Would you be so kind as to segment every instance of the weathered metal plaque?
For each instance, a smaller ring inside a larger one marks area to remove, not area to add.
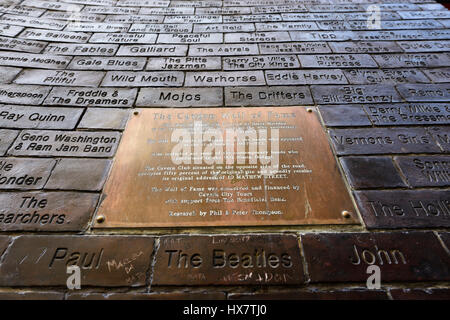
[[[128,124],[121,141],[112,171],[105,187],[102,202],[97,214],[105,219],[96,219],[96,227],[182,227],[205,226],[244,226],[357,223],[354,207],[329,145],[328,139],[315,111],[300,107],[285,107],[273,108],[260,107],[256,108],[228,108],[152,109],[137,109]],[[342,211],[349,211],[350,215],[342,215]]]

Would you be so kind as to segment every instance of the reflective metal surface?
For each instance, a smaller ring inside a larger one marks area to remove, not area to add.
[[[104,216],[104,220],[94,225],[99,228],[118,227],[181,227],[204,226],[250,226],[316,224],[357,224],[355,210],[332,153],[327,136],[314,109],[307,109],[303,107],[280,107],[276,108],[260,107],[256,108],[139,109],[131,117],[122,138],[111,173],[104,188],[104,197],[96,216]],[[245,131],[252,138],[247,141],[245,163],[239,164],[236,157],[237,143],[226,145],[231,132],[239,133],[238,129]],[[277,140],[279,153],[278,170],[270,175],[262,175],[261,162],[265,159],[276,168]],[[219,131],[224,142],[210,154],[212,141],[207,135]],[[172,139],[173,129],[184,129],[184,140],[190,143],[190,148],[180,149],[182,139]],[[175,150],[193,151],[192,155],[185,153],[184,163],[174,163],[170,153]],[[254,164],[249,164],[248,149],[256,141],[257,158]],[[214,164],[204,163],[207,154],[216,156]],[[261,157],[265,142],[267,149],[267,158]],[[194,155],[196,150],[202,150],[199,160]],[[342,215],[342,211],[349,211],[350,215]],[[263,139],[266,132],[268,139]]]

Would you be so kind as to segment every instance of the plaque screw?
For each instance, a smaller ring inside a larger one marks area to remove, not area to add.
[[[313,109],[312,108],[308,108],[305,110],[309,113],[312,113],[313,111]]]
[[[348,211],[344,210],[343,212],[342,210],[342,216],[347,219],[351,217],[351,213]]]
[[[132,114],[137,115],[139,114],[139,111],[133,111],[135,112]]]
[[[105,221],[105,217],[104,215],[100,215],[96,218],[96,222],[100,224],[104,222]]]

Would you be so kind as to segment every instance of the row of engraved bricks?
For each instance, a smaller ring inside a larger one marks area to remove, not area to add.
[[[81,43],[47,42],[5,37],[0,36],[0,49],[23,52],[63,55],[98,56],[113,56],[117,51],[117,56],[154,56],[158,57],[165,56],[186,56],[189,48],[189,56],[230,56],[266,54],[315,54],[342,53],[376,53],[407,52],[415,53],[448,51],[449,45],[448,35],[436,38],[430,34],[428,38],[423,34],[417,35],[411,39],[410,37],[404,39],[393,32],[388,34],[379,32],[377,37],[374,33],[370,41],[348,41],[336,42],[331,39],[327,42],[319,41],[263,43],[207,44],[154,44],[150,45],[140,44],[122,44],[119,49],[119,44],[91,44]]]
[[[32,9],[28,12],[5,8],[0,8],[3,13],[28,17],[82,21],[129,22],[124,16],[134,16],[149,17],[149,22],[158,23],[163,21],[193,23],[238,22],[290,21],[305,20],[313,21],[318,20],[367,20],[371,13],[364,8],[350,8],[346,9],[345,5],[331,4],[327,7],[320,7],[308,6],[310,13],[297,7],[282,6],[276,3],[276,7],[267,7],[251,8],[247,7],[219,8],[175,8],[127,7],[86,7],[79,12],[59,12],[48,10]],[[381,12],[381,19],[385,20],[449,18],[448,11],[442,6],[431,8],[420,8],[414,7],[406,8],[404,4],[397,4],[397,8],[393,3],[389,9],[389,4],[378,4]],[[238,12],[247,10],[258,10],[261,12]],[[164,16],[172,19],[163,20]],[[215,10],[219,12],[206,12]],[[371,4],[363,4],[367,7]],[[197,11],[205,11],[203,13]]]
[[[136,43],[151,44],[155,43],[168,44],[210,44],[233,43],[271,43],[295,41],[338,41],[361,40],[410,40],[423,39],[432,40],[449,39],[449,32],[442,24],[434,27],[442,29],[433,29],[421,30],[420,28],[407,30],[403,26],[393,27],[387,30],[371,31],[284,31],[249,33],[177,33],[168,33],[162,32],[158,35],[152,32],[143,34],[137,33],[92,33],[47,30],[43,29],[28,28],[18,35],[18,39],[34,40],[58,42],[59,41],[73,43]],[[363,30],[366,28],[360,28],[357,30]]]
[[[360,69],[343,70],[339,69],[316,69],[287,71],[283,70],[253,71],[233,71],[199,72],[166,71],[156,72],[111,71],[105,73],[100,71],[72,71],[32,69],[23,70],[5,67],[0,69],[8,73],[3,82],[13,79],[16,72],[21,72],[12,83],[19,84],[30,84],[51,86],[120,87],[183,87],[193,87],[252,86],[277,85],[294,85],[359,84],[363,85],[370,84],[381,84],[430,83],[450,83],[450,68],[422,69],[384,69],[380,70]],[[400,86],[400,93],[406,98],[409,91]],[[446,88],[445,84],[442,88]]]
[[[450,84],[417,84],[385,85],[322,85],[300,86],[283,86],[263,87],[259,86],[239,87],[225,87],[225,105],[231,106],[300,105],[314,105],[313,96],[316,105],[341,104],[372,104],[381,103],[388,104],[398,102],[450,102]],[[121,107],[123,108],[132,107],[137,93],[137,89],[72,87],[57,87],[30,85],[2,84],[0,88],[0,103],[9,104],[38,105],[44,103],[48,105],[77,106]],[[155,89],[141,87],[136,106],[168,106],[167,102],[173,102],[177,106],[223,106],[223,88],[209,88],[210,94],[206,93],[204,88],[174,88],[174,94],[169,94],[168,89],[161,88]],[[252,76],[236,72],[232,72],[225,75],[198,75],[205,78],[219,78],[219,80],[225,80],[231,77],[249,80]]]
[[[76,38],[72,32],[92,32],[107,33],[112,36],[116,36],[116,40],[129,38],[134,39],[139,43],[143,36],[141,33],[148,33],[149,38],[154,38],[153,33],[172,34],[179,34],[173,38],[178,38],[191,32],[197,33],[206,32],[204,40],[208,39],[207,34],[214,32],[252,32],[256,31],[265,32],[276,31],[344,31],[373,30],[373,27],[364,20],[351,19],[345,20],[326,20],[324,16],[320,15],[317,21],[311,21],[306,17],[297,19],[302,21],[231,23],[197,23],[198,19],[196,16],[184,16],[183,22],[190,21],[195,23],[159,23],[154,21],[163,20],[162,16],[113,16],[106,22],[73,22],[40,18],[31,18],[7,14],[0,17],[0,22],[10,27],[0,27],[1,35],[13,37],[18,35],[26,27],[37,28],[31,29],[21,35],[37,37],[37,33],[47,32],[48,38],[60,37],[65,39],[82,40],[89,35],[83,34]],[[450,26],[450,19],[432,19],[420,18],[420,20],[383,20],[382,24],[378,30],[433,29],[438,29]],[[341,38],[340,33],[331,33],[329,38]],[[202,34],[197,34],[190,40],[197,38],[202,40]],[[54,33],[50,30],[60,31],[64,29],[65,32]],[[136,33],[129,35],[116,33]],[[209,43],[201,41],[190,41],[192,42]],[[259,33],[253,35],[265,36]],[[336,16],[331,14],[330,19]],[[52,37],[48,37],[51,33]],[[337,37],[331,36],[333,34]]]
[[[367,266],[377,265],[381,270],[380,279],[382,284],[396,282],[433,282],[450,280],[450,232],[390,232],[386,233],[320,233],[296,235],[292,234],[239,234],[217,235],[176,235],[156,237],[148,236],[22,236],[15,237],[0,236],[0,252],[3,252],[0,268],[0,285],[6,287],[27,286],[67,286],[67,266],[74,265],[80,267],[81,287],[116,287],[172,285],[183,286],[236,285],[240,286],[257,285],[300,285],[306,283],[334,283],[351,282],[365,284],[368,277]]]

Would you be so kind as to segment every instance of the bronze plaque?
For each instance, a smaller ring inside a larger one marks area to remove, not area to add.
[[[354,207],[331,150],[326,133],[321,125],[315,110],[308,110],[303,107],[284,107],[274,108],[263,107],[259,108],[235,108],[137,109],[128,124],[121,141],[112,170],[105,187],[102,202],[96,217],[105,216],[95,226],[100,228],[117,227],[182,227],[205,226],[246,226],[357,223]],[[342,215],[342,211],[349,211],[351,215]]]

